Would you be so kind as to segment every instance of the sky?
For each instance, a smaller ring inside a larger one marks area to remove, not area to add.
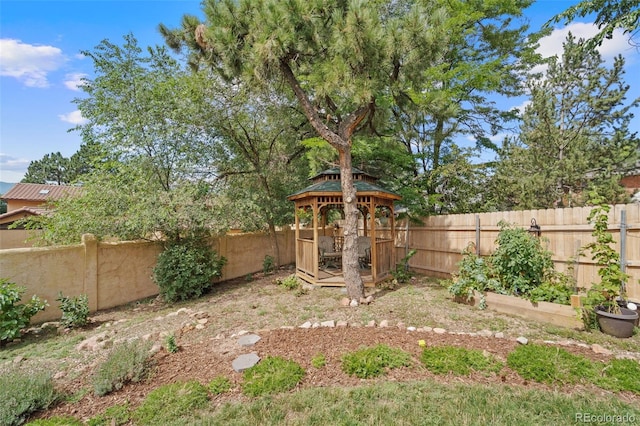
[[[78,85],[80,78],[93,78],[92,61],[82,55],[80,51],[91,51],[104,39],[122,45],[124,35],[132,33],[142,47],[165,44],[157,29],[159,22],[176,29],[184,13],[203,17],[201,0],[0,0],[0,182],[19,182],[23,177],[31,161],[39,160],[48,153],[59,152],[67,158],[76,153],[82,142],[78,132],[68,132],[83,120],[72,99],[84,96]],[[625,82],[630,85],[628,99],[640,97],[640,52],[629,45],[625,36],[618,32],[612,40],[607,40],[600,50],[604,59],[610,62],[615,55],[622,54],[626,60]],[[569,30],[578,37],[590,37],[598,29],[585,17],[566,26],[558,24],[550,36],[541,41],[540,52],[548,56],[562,53],[562,44]],[[539,0],[524,12],[533,30],[537,29],[555,15],[578,2],[571,0]],[[515,98],[502,101],[506,108],[524,107],[527,98]],[[640,132],[640,111],[636,110],[632,130]],[[497,143],[503,138],[502,134],[494,138]]]

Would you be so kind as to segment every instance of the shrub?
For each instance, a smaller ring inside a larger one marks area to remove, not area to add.
[[[542,284],[549,272],[553,270],[553,263],[550,252],[542,247],[539,239],[530,234],[527,230],[510,225],[503,221],[498,223],[501,229],[497,239],[498,247],[492,256],[491,262],[504,287],[515,295],[527,295],[535,288]]]
[[[427,369],[436,374],[442,374],[453,373],[459,375],[468,375],[475,371],[492,371],[497,372],[502,368],[502,364],[491,356],[486,356],[482,351],[450,346],[438,346],[440,347],[425,348],[421,356],[421,360]]]
[[[20,337],[22,331],[29,323],[31,318],[40,311],[44,310],[47,305],[46,301],[42,301],[35,294],[27,303],[17,304],[26,290],[24,287],[20,287],[6,279],[2,278],[0,281],[0,347],[7,343],[7,342]]]
[[[586,358],[572,354],[562,348],[532,344],[519,346],[507,356],[507,365],[525,379],[548,384],[554,384],[575,383],[582,380],[594,381],[597,374],[597,368],[595,364]]]
[[[326,364],[326,357],[322,354],[318,354],[312,358],[311,363],[314,368],[318,369],[324,367]]]
[[[88,422],[88,426],[120,426],[129,423],[131,419],[128,403],[118,404],[106,409],[104,413],[98,415],[92,418]]]
[[[64,296],[61,291],[56,299],[60,304],[60,308],[62,312],[61,325],[65,327],[81,327],[87,324],[89,312],[88,299],[87,295],[82,295],[74,297],[70,297]]]
[[[182,300],[186,300],[199,297],[211,287],[213,279],[221,276],[223,267],[226,262],[225,258],[219,256],[206,245],[203,241],[190,239],[192,240],[183,240],[171,244],[159,255],[156,267],[154,269],[154,279],[160,288],[160,293],[164,300],[171,303]]]
[[[99,396],[103,396],[115,390],[120,390],[127,382],[138,382],[145,378],[148,372],[150,365],[150,342],[144,342],[139,340],[135,340],[130,342],[123,342],[112,349],[107,358],[99,367],[93,378],[93,385],[95,393]]]
[[[156,425],[167,424],[193,413],[194,410],[204,408],[208,403],[208,392],[206,387],[196,381],[188,381],[169,384],[160,387],[149,393],[141,405],[134,411],[133,416],[137,423],[135,424]]]
[[[350,375],[354,375],[359,378],[366,378],[375,377],[385,373],[385,368],[395,368],[411,365],[411,357],[408,353],[396,348],[392,348],[382,344],[380,344],[374,347],[364,348],[357,351],[347,354],[342,357],[342,368],[344,372]]]
[[[2,393],[2,397],[0,397],[0,424],[9,426],[22,424],[30,414],[39,410],[45,409],[58,399],[59,395],[55,389],[50,373],[42,371],[24,372],[14,368],[10,368],[0,373],[0,389]]]
[[[209,391],[214,395],[219,395],[223,393],[228,392],[231,388],[231,383],[228,378],[222,376],[218,376],[212,380],[209,384]]]
[[[166,336],[165,343],[165,347],[168,353],[176,353],[179,351],[179,347],[176,342],[175,337],[173,334]]]
[[[274,271],[275,263],[274,259],[271,255],[266,255],[263,260],[263,273],[266,275],[270,274]]]
[[[294,361],[286,360],[280,357],[267,357],[258,364],[244,371],[242,389],[244,394],[250,396],[259,396],[272,394],[287,391],[292,389],[301,381],[305,374],[304,369]]]
[[[295,296],[299,297],[308,293],[308,291],[304,288],[302,284],[295,274],[293,274],[281,279],[276,279],[275,284],[284,288],[291,291],[294,291]]]

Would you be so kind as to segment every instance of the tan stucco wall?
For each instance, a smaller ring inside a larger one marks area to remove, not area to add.
[[[39,248],[21,248],[0,250],[0,276],[27,288],[22,300],[27,300],[34,294],[48,301],[49,307],[34,317],[32,323],[60,319],[61,315],[56,299],[60,291],[66,296],[88,295],[89,307],[92,312],[121,305],[158,294],[158,288],[152,279],[152,272],[162,245],[148,242],[125,242],[113,243],[99,242],[91,235],[84,235],[82,244],[70,246]],[[212,248],[226,258],[228,262],[223,269],[223,280],[241,277],[262,270],[265,255],[274,255],[269,236],[265,234],[240,234],[220,237],[212,240]],[[294,233],[289,229],[278,234],[282,264],[294,263]]]
[[[24,207],[38,207],[43,206],[46,202],[39,200],[7,200],[7,213]]]
[[[24,229],[10,229],[8,230],[0,230],[0,250],[4,249],[15,248],[20,248],[31,247],[32,243],[28,238],[33,234],[30,234],[37,231],[28,231]]]

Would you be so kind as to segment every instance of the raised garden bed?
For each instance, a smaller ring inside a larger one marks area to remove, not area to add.
[[[527,300],[513,296],[504,295],[487,292],[485,294],[486,308],[495,311],[525,318],[544,322],[555,325],[569,328],[582,329],[584,324],[578,317],[576,310],[572,307],[567,305],[563,305],[547,302],[541,302],[533,303]],[[471,305],[475,305],[479,303],[481,296],[479,292],[474,292],[474,297],[467,303]]]

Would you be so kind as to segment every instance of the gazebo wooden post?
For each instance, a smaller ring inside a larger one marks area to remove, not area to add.
[[[312,205],[313,215],[313,254],[314,276],[316,280],[319,278],[319,253],[318,242],[319,238],[318,225],[318,218],[319,210],[318,205],[317,198],[315,198]]]
[[[376,222],[375,218],[376,210],[376,197],[370,197],[369,209],[371,220],[371,234],[370,238],[371,242],[371,267],[372,279],[375,284],[377,281],[377,273],[378,259],[376,239]]]

